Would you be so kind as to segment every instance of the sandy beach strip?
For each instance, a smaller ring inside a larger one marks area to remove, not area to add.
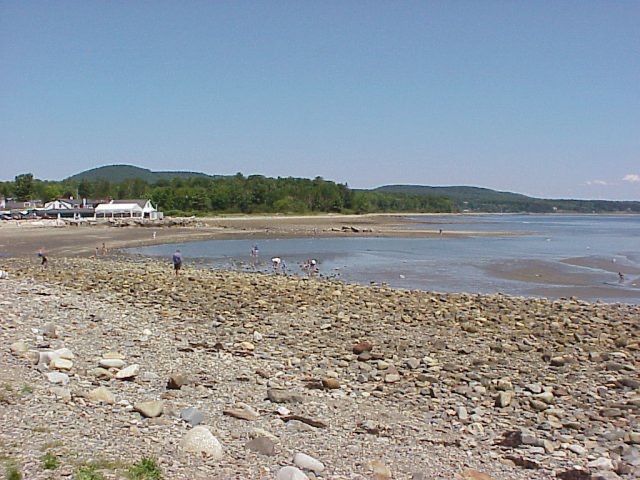
[[[201,240],[259,238],[345,237],[363,236],[424,238],[438,236],[453,238],[474,235],[514,235],[518,232],[450,231],[440,233],[438,229],[412,229],[408,227],[417,222],[406,216],[387,214],[366,215],[270,216],[224,216],[193,219],[191,226],[166,226],[150,224],[143,226],[120,227],[103,224],[74,226],[49,226],[44,222],[0,222],[0,256],[23,256],[34,255],[42,246],[50,254],[62,256],[85,256],[94,254],[96,247],[101,248],[103,243],[110,249],[169,243],[177,243]]]

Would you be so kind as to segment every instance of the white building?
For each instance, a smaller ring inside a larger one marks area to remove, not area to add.
[[[95,218],[147,218],[153,220],[162,219],[163,214],[154,207],[150,200],[138,199],[140,200],[112,200],[108,203],[99,205],[95,207]]]

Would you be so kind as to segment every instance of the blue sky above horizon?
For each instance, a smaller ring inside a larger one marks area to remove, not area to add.
[[[3,0],[0,4],[0,181],[28,171],[42,179],[61,179],[87,169],[110,164],[130,164],[154,170],[187,170],[208,173],[327,178],[360,189],[389,184],[471,185],[541,197],[640,200],[640,1],[403,1],[167,1],[58,1],[54,2]]]

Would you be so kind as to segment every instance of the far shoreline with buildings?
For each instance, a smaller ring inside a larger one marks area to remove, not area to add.
[[[116,200],[112,199],[100,200],[65,198],[61,198],[48,202],[43,202],[39,200],[17,201],[0,197],[0,219],[8,220],[56,219],[61,220],[84,221],[106,219],[127,218],[145,220],[162,220],[164,216],[149,199],[126,199]]]

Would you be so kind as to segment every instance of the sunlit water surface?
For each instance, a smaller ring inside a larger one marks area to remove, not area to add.
[[[302,275],[301,264],[309,258],[317,259],[320,275],[360,284],[385,283],[395,287],[441,292],[500,293],[515,295],[540,296],[540,289],[544,289],[544,296],[555,297],[562,296],[573,286],[584,290],[579,298],[611,302],[640,303],[640,292],[635,281],[640,282],[640,215],[498,215],[464,216],[443,215],[410,217],[418,222],[406,227],[412,229],[442,230],[443,234],[428,238],[367,238],[361,237],[242,240],[213,240],[127,249],[126,253],[169,258],[176,248],[180,248],[187,264],[192,262],[218,269],[271,271],[271,257],[279,256],[285,261],[289,275]],[[558,271],[559,276],[524,281],[509,272],[533,267]],[[493,236],[472,235],[458,238],[447,237],[447,233],[457,230],[483,232],[517,232],[523,235]],[[250,256],[251,246],[258,243],[259,255],[257,260]],[[582,266],[569,265],[566,260],[580,258]],[[617,273],[620,269],[626,272],[624,281],[619,281]],[[593,287],[598,292],[589,292],[586,287]],[[563,279],[554,284],[555,277]]]

